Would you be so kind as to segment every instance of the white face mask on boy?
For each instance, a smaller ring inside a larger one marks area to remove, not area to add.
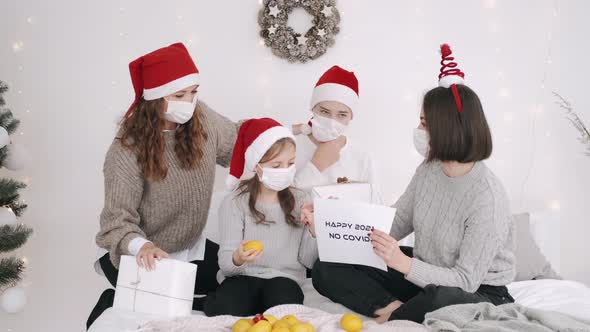
[[[196,94],[192,102],[177,101],[171,100],[167,100],[167,110],[164,115],[165,119],[172,122],[179,124],[183,124],[189,121],[193,116],[198,99]]]
[[[430,147],[430,138],[428,133],[425,129],[415,128],[413,132],[413,139],[414,145],[418,153],[424,157],[425,158],[427,158],[429,153]]]
[[[311,131],[314,138],[321,142],[325,142],[334,140],[338,138],[339,136],[346,135],[348,126],[330,118],[324,117],[315,114],[311,121],[312,125],[311,127]]]
[[[295,164],[287,168],[264,168],[260,166],[262,173],[260,180],[266,188],[276,191],[281,191],[291,186],[293,182],[296,171]]]

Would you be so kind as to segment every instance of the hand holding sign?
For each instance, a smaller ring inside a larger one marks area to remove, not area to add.
[[[388,234],[379,230],[375,230],[369,234],[375,253],[384,260],[387,266],[396,270],[404,274],[408,274],[410,269],[411,259],[401,251],[397,240],[396,240]]]
[[[373,229],[382,231],[385,235],[390,229],[395,215],[395,209],[383,206],[344,200],[320,199],[315,199],[313,208],[320,260],[324,262],[331,262],[372,266],[387,271],[387,266],[383,258],[376,254],[369,236]]]
[[[301,208],[301,221],[308,229],[313,238],[316,238],[315,226],[314,221],[314,208],[313,203],[305,203]]]

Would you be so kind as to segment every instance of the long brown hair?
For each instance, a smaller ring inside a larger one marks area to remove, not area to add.
[[[266,220],[265,214],[256,209],[256,203],[262,184],[256,174],[253,178],[241,181],[241,182],[238,188],[239,196],[249,194],[248,203],[249,209],[255,219],[257,224],[269,224],[274,223],[274,221]],[[294,226],[299,226],[300,225],[293,214],[293,211],[295,207],[295,198],[291,188],[290,187],[278,192],[278,199],[286,220],[287,224]],[[295,142],[290,138],[282,138],[273,144],[261,159],[261,163],[266,162],[276,157],[286,146],[290,145],[295,146]]]
[[[121,124],[121,141],[123,146],[137,153],[137,161],[142,172],[145,177],[155,181],[164,179],[167,175],[168,167],[165,157],[165,144],[163,133],[165,121],[163,116],[164,102],[163,98],[147,101],[141,98],[130,114],[124,118]],[[203,156],[203,146],[208,137],[203,127],[202,112],[198,104],[191,120],[179,126],[175,133],[176,143],[174,149],[182,168],[189,169],[194,168]]]

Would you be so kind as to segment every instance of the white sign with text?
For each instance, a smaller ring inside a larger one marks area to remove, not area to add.
[[[395,209],[385,206],[338,199],[323,199],[315,198],[314,203],[314,220],[320,260],[324,262],[330,262],[371,266],[386,271],[387,267],[384,261],[374,251],[368,234],[374,228],[389,233],[395,216]]]

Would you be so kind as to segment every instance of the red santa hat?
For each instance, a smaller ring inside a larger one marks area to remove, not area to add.
[[[347,106],[353,111],[357,109],[359,97],[358,81],[354,73],[335,65],[326,71],[320,78],[316,84],[312,94],[311,103],[312,108],[319,103],[323,101],[334,101],[339,102]]]
[[[164,47],[142,56],[130,63],[129,67],[131,78],[135,93],[135,99],[127,112],[126,116],[128,116],[136,104],[142,97],[146,100],[153,100],[167,96],[190,86],[199,84],[199,72],[186,48],[182,43],[176,43],[169,46]]]
[[[283,138],[290,138],[294,140],[294,137],[290,130],[271,118],[262,118],[258,119],[251,119],[244,122],[240,127],[234,147],[231,161],[229,174],[226,180],[227,189],[231,191],[236,189],[242,176],[244,171],[253,172],[264,155],[274,143]]]
[[[464,74],[458,67],[457,69],[458,64],[454,60],[455,58],[451,56],[452,52],[450,46],[447,44],[442,44],[440,47],[441,56],[442,58],[440,63],[441,67],[439,77],[439,86],[446,88],[451,88],[459,113],[462,113],[463,109],[462,104],[456,85],[459,84],[464,84]]]

